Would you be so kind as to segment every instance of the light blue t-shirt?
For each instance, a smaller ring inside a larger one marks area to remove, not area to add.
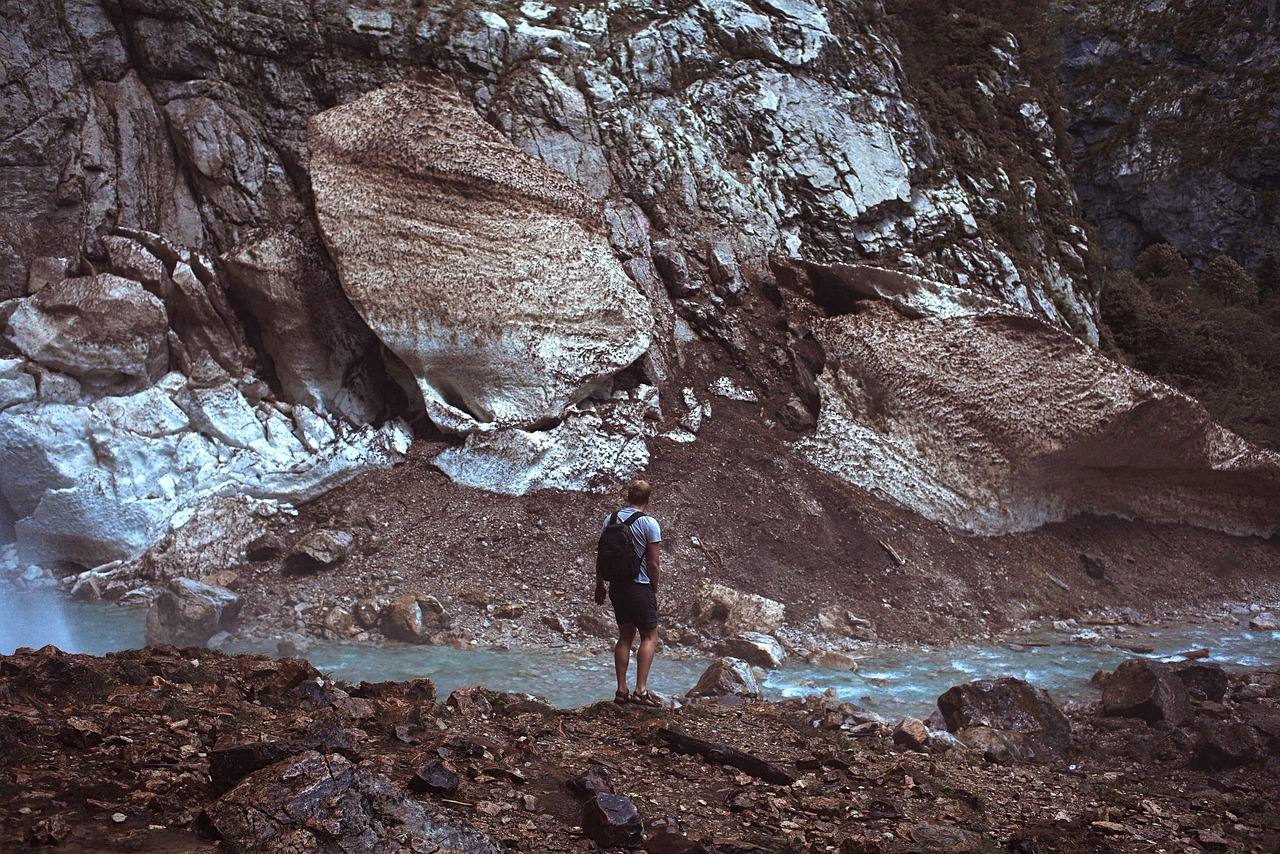
[[[639,572],[636,579],[638,583],[651,584],[647,571],[647,544],[661,542],[661,533],[659,524],[653,517],[647,515],[634,524],[629,526],[635,546],[636,553],[641,559]],[[634,508],[626,507],[619,510],[619,518],[625,522],[640,512]],[[601,530],[606,526],[613,514],[610,514],[603,519]]]

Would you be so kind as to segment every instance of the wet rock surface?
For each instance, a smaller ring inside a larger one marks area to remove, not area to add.
[[[63,654],[50,648],[0,658],[0,844],[61,843],[102,851],[284,851],[340,841],[358,851],[397,851],[441,845],[450,850],[589,851],[598,846],[645,846],[654,851],[738,852],[792,847],[875,852],[1013,850],[1138,851],[1150,840],[1236,852],[1269,850],[1280,840],[1274,793],[1280,746],[1280,676],[1272,672],[1232,673],[1222,702],[1193,702],[1195,723],[1158,729],[1136,719],[1105,717],[1098,703],[1070,709],[1072,762],[1035,762],[961,746],[925,754],[915,742],[930,731],[918,721],[883,726],[855,706],[814,697],[780,703],[689,701],[677,708],[650,710],[605,703],[557,711],[529,697],[472,689],[441,705],[425,681],[354,686],[333,685],[306,662],[227,656],[208,650],[156,647],[98,658]],[[1222,749],[1235,742],[1250,745],[1228,759]],[[765,768],[786,773],[776,781],[760,777]]]

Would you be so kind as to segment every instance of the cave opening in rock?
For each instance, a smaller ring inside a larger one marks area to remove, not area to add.
[[[815,302],[827,317],[833,317],[861,313],[872,295],[860,291],[849,277],[835,274],[821,265],[813,264],[808,266],[809,280]]]

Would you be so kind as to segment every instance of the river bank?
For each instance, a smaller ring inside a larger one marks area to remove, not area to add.
[[[434,843],[456,851],[576,851],[642,846],[649,851],[1033,851],[1274,850],[1280,836],[1274,796],[1280,773],[1280,675],[1273,670],[1197,676],[1181,710],[1166,704],[1152,721],[1105,712],[1100,702],[1071,705],[1063,715],[1043,705],[1016,730],[1012,718],[954,736],[940,712],[928,721],[895,720],[822,696],[768,703],[729,696],[652,710],[603,702],[560,711],[528,696],[462,688],[440,701],[430,681],[337,685],[307,663],[159,647],[98,658],[43,649],[0,658],[0,804],[0,839],[5,845],[56,844],[66,851],[281,851],[354,844],[361,850],[409,851]],[[1214,748],[1246,739],[1255,749],[1228,757]],[[1038,762],[1009,753],[1017,744]]]

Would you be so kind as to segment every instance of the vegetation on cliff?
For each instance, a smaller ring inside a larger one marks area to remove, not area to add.
[[[1274,256],[1263,262],[1263,274],[1256,279],[1227,256],[1216,256],[1197,275],[1173,246],[1157,243],[1139,255],[1133,271],[1110,271],[1101,303],[1104,324],[1123,360],[1199,399],[1216,420],[1248,439],[1270,448],[1280,448],[1280,391],[1274,380],[1280,373],[1280,290]]]

